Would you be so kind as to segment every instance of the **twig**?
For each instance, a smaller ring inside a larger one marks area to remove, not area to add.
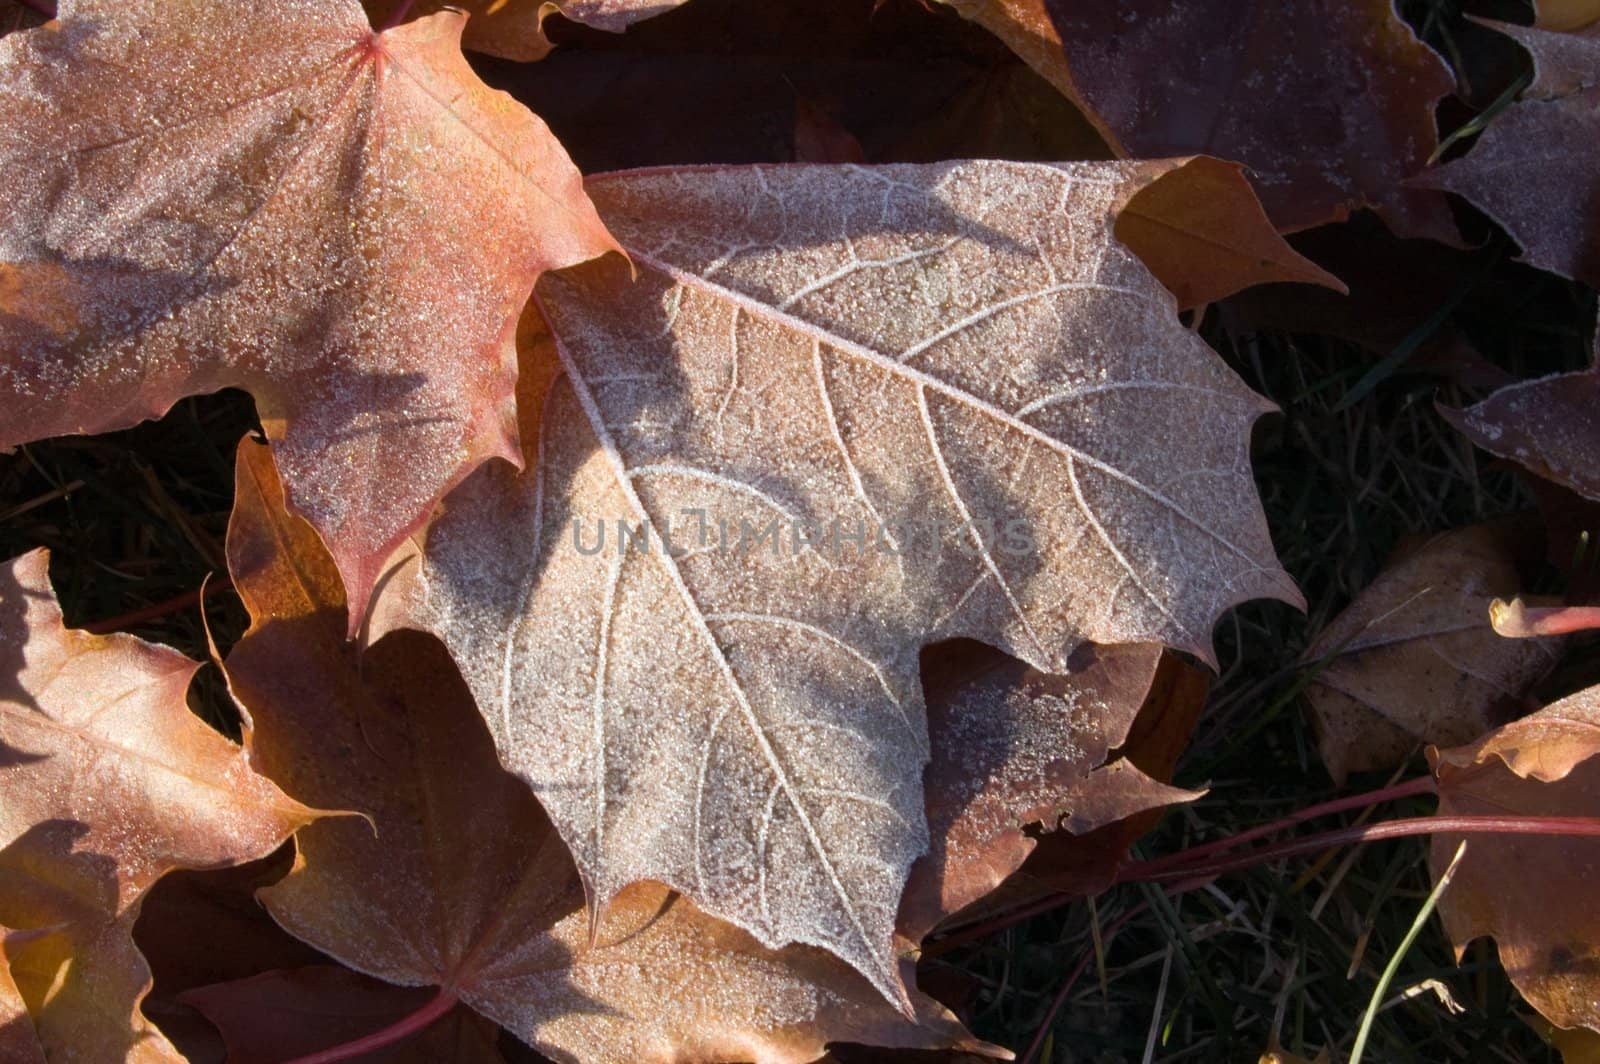
[[[1157,870],[1169,867],[1190,866],[1205,858],[1279,832],[1310,819],[1358,808],[1369,807],[1383,802],[1436,793],[1436,785],[1431,777],[1424,776],[1400,784],[1324,802],[1298,810],[1279,820],[1221,839],[1189,848],[1141,863],[1146,870]]]
[[[1293,826],[1308,819],[1383,802],[1433,793],[1435,786],[1431,777],[1424,776],[1404,783],[1329,801],[1305,808],[1277,821],[1231,836],[1140,863],[1139,867],[1149,874],[1169,867],[1186,869],[1202,858],[1225,851]],[[973,942],[1079,899],[1082,895],[1063,892],[1054,894],[1016,909],[952,931],[926,946],[921,954],[926,957],[938,956],[967,943]],[[1195,876],[1192,882],[1185,881],[1184,889],[1202,885],[1209,877]]]
[[[1499,599],[1494,599],[1489,608],[1492,627],[1499,635],[1511,638],[1528,638],[1568,634],[1600,627],[1600,607],[1586,606],[1540,607],[1528,607],[1518,598],[1508,603]]]
[[[1600,837],[1600,817],[1484,816],[1429,816],[1399,819],[1377,824],[1333,830],[1264,847],[1207,864],[1189,865],[1177,868],[1149,868],[1156,862],[1137,862],[1124,867],[1119,882],[1200,879],[1213,877],[1282,859],[1353,843],[1431,834],[1471,833]]]

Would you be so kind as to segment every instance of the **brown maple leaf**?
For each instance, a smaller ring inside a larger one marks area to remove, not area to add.
[[[1093,771],[1066,794],[1072,813],[1058,829],[1040,833],[1022,865],[992,893],[967,907],[953,923],[965,925],[955,939],[940,939],[933,948],[941,954],[971,935],[974,926],[989,918],[1015,913],[1046,898],[1089,897],[1109,889],[1128,860],[1131,846],[1158,825],[1166,806],[1198,799],[1203,793],[1169,786],[1177,762],[1188,747],[1209,691],[1211,674],[1169,651],[1162,653],[1153,681],[1131,724],[1115,719],[1109,734],[1122,735],[1106,767]],[[908,901],[914,895],[924,863],[918,862],[907,890]],[[1048,729],[1062,735],[1074,728],[1073,724],[1056,721]],[[1097,648],[1097,652],[1123,655],[1133,648]],[[1090,800],[1079,806],[1072,801],[1080,795]],[[930,766],[929,779],[938,779],[939,772]],[[941,745],[935,732],[935,755]]]
[[[917,648],[948,636],[985,640],[1045,671],[1061,672],[1079,643],[1165,642],[1207,656],[1216,614],[1247,597],[1300,598],[1274,559],[1249,472],[1247,426],[1268,407],[1176,320],[1173,298],[1110,233],[1122,205],[1179,161],[1161,163],[1035,165],[977,161],[926,166],[693,168],[609,175],[589,188],[640,271],[636,282],[620,262],[553,275],[537,295],[556,337],[523,373],[550,382],[540,420],[524,426],[532,473],[486,470],[454,493],[387,625],[409,624],[439,633],[462,668],[506,764],[531,783],[574,853],[597,906],[641,878],[668,883],[773,947],[800,941],[834,950],[899,999],[893,921],[908,867],[925,848],[921,776],[929,745],[917,676]]]
[[[137,1011],[150,982],[149,971],[131,940],[140,897],[160,875],[176,867],[221,867],[267,854],[314,814],[252,771],[244,752],[190,713],[184,695],[197,664],[177,652],[126,635],[102,636],[66,629],[48,581],[46,552],[34,551],[0,568],[0,657],[9,671],[0,706],[0,925],[42,932],[14,949],[8,945],[11,978],[18,986],[43,1044],[53,1053],[89,1059],[170,1059],[176,1054]]]
[[[13,957],[29,939],[39,937],[40,932],[19,932],[0,927],[0,1057],[15,1064],[45,1064],[44,1050],[39,1041],[20,990],[10,970]]]
[[[491,738],[442,647],[421,633],[396,633],[359,660],[343,640],[343,603],[334,569],[307,524],[286,514],[267,452],[246,441],[239,454],[236,506],[229,534],[230,569],[252,616],[252,629],[227,659],[230,684],[257,721],[256,755],[265,770],[301,797],[315,796],[370,813],[376,832],[357,820],[316,824],[296,835],[300,853],[290,876],[260,894],[276,920],[295,935],[359,970],[401,985],[438,984],[543,1052],[564,1059],[635,1061],[811,1060],[833,1039],[919,1047],[980,1046],[931,998],[913,997],[920,1026],[898,1015],[869,983],[825,951],[810,948],[766,949],[743,931],[707,917],[665,888],[645,883],[623,894],[592,922],[572,860],[524,783],[499,767]]]
[[[1199,797],[1156,781],[1126,760],[1107,761],[1110,750],[1122,745],[1152,685],[1162,653],[1158,646],[1087,647],[1069,675],[1044,674],[981,644],[959,644],[929,650],[923,670],[931,747],[926,779],[930,848],[913,867],[898,914],[901,933],[919,943],[936,925],[998,888],[1035,850],[1038,840],[1026,827],[1083,835],[1141,812]]]
[[[80,848],[87,829],[72,820],[56,819],[37,825],[0,850],[0,924],[30,928],[22,942],[6,942],[7,975],[18,990],[23,1012],[13,1025],[26,1026],[48,1059],[126,1061],[130,1064],[180,1064],[183,1058],[143,1014],[140,1005],[150,987],[150,973],[131,936],[138,901],[118,915],[115,860]]]
[[[1226,298],[1252,286],[1278,282],[1298,282],[1348,296],[1344,283],[1291,249],[1274,233],[1239,164],[1198,157],[1166,178],[1152,183],[1132,197],[1118,217],[1114,237],[1140,258],[1176,298],[1180,309],[1190,309]]]
[[[314,814],[254,771],[243,750],[199,720],[187,707],[184,695],[198,664],[175,650],[125,635],[100,636],[66,628],[48,580],[46,551],[37,550],[0,567],[0,642],[9,660],[21,660],[12,691],[0,691],[0,769],[6,784],[0,804],[0,845],[10,844],[40,824],[58,821],[82,824],[78,847],[114,861],[114,914],[125,912],[159,876],[172,869],[222,866],[266,854]]]
[[[1521,465],[1538,476],[1593,500],[1600,500],[1600,402],[1600,348],[1595,368],[1507,385],[1465,411],[1440,406],[1441,413],[1480,448]],[[1570,564],[1570,555],[1560,563]]]
[[[1341,219],[1357,208],[1375,206],[1397,233],[1458,241],[1446,204],[1427,190],[1402,188],[1402,181],[1423,167],[1437,144],[1433,108],[1455,87],[1448,66],[1398,18],[1391,0],[1307,0],[1238,4],[1231,0],[1129,3],[1124,0],[942,0],[995,34],[1084,111],[1118,153],[1137,158],[1202,153],[1239,161],[1250,167],[1269,215],[1286,232]]]
[[[413,6],[406,0],[364,0],[374,24],[385,25],[396,13],[411,10],[423,13],[458,7],[470,17],[463,38],[464,48],[514,61],[535,61],[543,58],[555,47],[543,31],[544,21],[553,15],[612,33],[620,33],[636,22],[662,14],[681,5],[685,0],[466,0],[450,5],[438,0],[423,0]]]
[[[279,928],[255,896],[256,891],[282,878],[293,864],[294,847],[291,841],[267,858],[224,869],[175,871],[161,878],[141,901],[138,919],[133,930],[134,942],[151,970],[152,986],[140,1009],[194,1064],[221,1059],[223,1049],[217,1035],[192,1007],[177,1000],[186,991],[210,985],[241,980],[273,970],[329,963],[327,957]]]
[[[1449,888],[1440,899],[1438,907],[1459,959],[1472,940],[1487,935],[1496,939],[1502,964],[1519,992],[1547,1019],[1561,1028],[1584,1028],[1600,1033],[1600,947],[1595,930],[1593,885],[1600,873],[1600,840],[1556,835],[1472,835]],[[1600,688],[1589,688],[1504,727],[1467,746],[1429,753],[1439,782],[1439,815],[1596,816],[1600,779]],[[1437,876],[1449,863],[1461,841],[1460,836],[1440,832],[1432,841],[1431,864]]]
[[[515,319],[538,273],[614,248],[562,149],[537,118],[476,80],[458,49],[463,16],[449,12],[375,34],[355,0],[237,5],[217,0],[179,6],[64,0],[58,22],[0,40],[0,159],[14,186],[0,204],[0,449],[61,433],[107,431],[159,415],[180,397],[235,386],[251,391],[278,454],[292,502],[330,543],[359,615],[383,558],[424,520],[449,487],[491,455],[517,460],[512,402]]]
[[[1600,133],[1595,113],[1600,87],[1596,72],[1600,59],[1600,31],[1592,27],[1569,34],[1542,28],[1485,22],[1516,40],[1532,55],[1535,77],[1518,101],[1494,117],[1468,154],[1411,180],[1412,186],[1458,193],[1495,219],[1522,246],[1522,261],[1592,285],[1600,284],[1600,258],[1595,237],[1600,231],[1600,181],[1587,149]]]
[[[1537,529],[1524,522],[1499,522],[1438,535],[1385,570],[1318,634],[1302,656],[1302,665],[1316,670],[1304,694],[1315,722],[1320,752],[1329,774],[1341,785],[1350,772],[1376,771],[1400,765],[1421,743],[1460,744],[1527,710],[1524,698],[1557,662],[1563,643],[1561,639],[1507,640],[1495,633],[1487,610],[1492,599],[1517,593],[1525,584],[1517,562],[1537,559],[1543,547]]]

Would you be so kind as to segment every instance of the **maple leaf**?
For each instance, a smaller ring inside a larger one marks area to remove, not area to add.
[[[553,275],[536,295],[559,342],[536,349],[523,377],[550,381],[539,420],[525,425],[531,475],[488,470],[463,484],[429,534],[425,561],[373,631],[404,624],[435,631],[452,650],[507,765],[530,782],[574,853],[596,906],[636,879],[664,881],[774,947],[798,941],[834,950],[898,1001],[893,919],[908,867],[926,846],[920,772],[929,750],[916,666],[920,645],[960,635],[989,642],[1043,670],[1061,672],[1078,643],[1163,642],[1210,656],[1210,627],[1220,610],[1255,595],[1300,600],[1274,558],[1249,472],[1247,426],[1267,408],[1175,316],[1173,298],[1110,233],[1126,200],[1181,162],[1041,165],[976,162],[924,166],[695,168],[606,176],[589,189],[640,271],[635,283],[620,262]],[[625,527],[645,537],[644,551],[616,542]],[[597,550],[597,522],[614,538]]]
[[[906,1022],[864,979],[821,949],[766,950],[744,932],[709,918],[662,886],[643,884],[613,901],[597,924],[588,914],[572,860],[524,783],[500,769],[490,736],[441,645],[420,633],[395,633],[359,660],[344,640],[343,601],[331,563],[308,526],[286,513],[267,451],[246,442],[240,449],[235,510],[229,533],[230,570],[252,616],[252,629],[228,657],[229,683],[257,721],[255,753],[263,768],[293,792],[367,811],[377,830],[352,820],[310,826],[297,835],[298,855],[292,874],[259,894],[278,922],[294,935],[361,971],[406,986],[440,984],[541,1051],[564,1060],[812,1060],[833,1039],[919,1047],[980,1046],[932,999],[914,997],[921,1026]]]
[[[1595,367],[1584,371],[1556,375],[1507,385],[1465,411],[1439,406],[1440,412],[1478,447],[1523,466],[1540,477],[1594,500],[1600,500],[1600,413],[1600,348]]]
[[[58,818],[36,826],[0,850],[0,924],[30,928],[24,941],[5,945],[8,974],[21,1000],[24,1015],[17,1025],[28,1024],[39,1046],[49,1059],[127,1061],[131,1064],[177,1064],[183,1058],[141,1012],[140,1004],[151,986],[149,972],[130,935],[138,903],[118,914],[115,861],[79,848],[86,829],[77,822]]]
[[[277,925],[255,897],[256,891],[281,879],[293,864],[294,846],[290,842],[266,858],[230,868],[172,872],[160,879],[143,899],[132,935],[151,972],[152,985],[141,1009],[184,1054],[197,1063],[221,1058],[221,1045],[209,1024],[178,999],[184,992],[210,985],[241,980],[273,970],[327,964],[329,958],[290,935]]]
[[[867,159],[879,162],[922,162],[956,158],[1063,159],[1108,158],[1109,152],[1076,108],[993,39],[970,31],[956,19],[934,18],[917,1],[882,4],[863,0],[818,5],[810,0],[766,0],[756,5],[714,0],[686,5],[673,17],[641,23],[619,38],[586,33],[580,47],[562,48],[540,64],[488,64],[483,75],[541,113],[585,173],[667,164],[778,162],[795,160],[793,111],[799,95],[824,102],[859,142]]]
[[[1593,0],[1535,0],[1536,25],[1541,28],[1556,31],[1578,30],[1600,19],[1600,6]]]
[[[453,7],[465,11],[470,17],[462,40],[465,48],[506,59],[525,62],[542,59],[555,47],[543,31],[543,22],[553,14],[607,32],[620,33],[636,22],[662,14],[681,5],[685,0],[470,0],[448,5],[437,0],[424,0],[414,6],[418,12],[431,12]],[[374,24],[385,25],[397,13],[412,8],[405,0],[365,0]]]
[[[1496,940],[1502,965],[1519,991],[1546,1018],[1560,1028],[1587,1028],[1600,1033],[1600,974],[1591,890],[1600,860],[1600,843],[1591,838],[1507,834],[1472,836],[1448,890],[1440,897],[1439,910],[1459,960],[1472,940],[1488,934]],[[1430,753],[1439,788],[1439,815],[1595,816],[1600,776],[1600,687],[1592,687],[1503,727],[1466,746]],[[1433,837],[1430,862],[1436,876],[1447,866],[1461,841],[1460,836],[1442,832]]]
[[[517,459],[512,409],[514,320],[541,269],[577,262],[613,247],[562,149],[537,118],[476,80],[458,50],[463,15],[447,13],[374,34],[355,0],[240,5],[212,0],[182,6],[65,0],[57,22],[0,41],[0,161],[16,186],[0,207],[0,449],[61,433],[107,431],[158,415],[183,396],[237,386],[251,392],[279,455],[292,503],[329,542],[360,614],[381,562],[456,481],[491,455]]]
[[[30,1019],[25,1001],[10,971],[13,956],[26,941],[39,936],[40,932],[19,932],[0,927],[0,1057],[15,1064],[45,1064],[44,1052]]]
[[[1304,693],[1316,726],[1320,752],[1330,775],[1341,785],[1349,773],[1385,769],[1401,764],[1420,743],[1455,744],[1466,742],[1525,710],[1523,699],[1557,662],[1562,640],[1507,640],[1496,634],[1487,612],[1490,600],[1518,592],[1524,584],[1517,562],[1537,558],[1542,548],[1536,530],[1523,523],[1501,522],[1462,529],[1436,536],[1386,569],[1319,633],[1302,656],[1302,665],[1316,669]]]
[[[140,897],[158,877],[173,868],[221,866],[267,854],[314,814],[251,770],[244,753],[188,710],[184,693],[198,664],[175,651],[125,635],[97,636],[65,628],[48,580],[46,553],[40,549],[0,568],[0,651],[9,679],[0,697],[0,926],[49,930],[8,951],[11,977],[20,987],[43,1043],[55,1053],[78,1053],[85,1059],[169,1059],[173,1051],[137,1012],[150,975],[130,936]]]
[[[1459,242],[1447,205],[1424,190],[1405,188],[1400,182],[1423,167],[1437,144],[1433,108],[1455,88],[1450,69],[1397,17],[1392,0],[1307,0],[1285,4],[1250,4],[1242,11],[1232,0],[1191,0],[1131,4],[1118,0],[941,0],[989,30],[1081,108],[1119,154],[1138,158],[1200,153],[1241,161],[1251,169],[1267,212],[1283,230],[1296,230],[1342,219],[1355,209],[1374,206],[1398,233]]]
[[[1072,814],[1056,830],[1040,833],[1022,865],[989,895],[966,906],[959,921],[969,925],[998,914],[1012,914],[1047,897],[1091,897],[1112,887],[1134,844],[1158,825],[1166,806],[1198,799],[1204,793],[1169,786],[1178,760],[1187,749],[1209,691],[1210,674],[1169,651],[1162,654],[1148,691],[1131,724],[1119,720],[1120,712],[1114,709],[1109,734],[1118,737],[1109,765],[1092,772],[1064,796]],[[917,894],[926,857],[914,867],[903,910]],[[1137,652],[1132,648],[1096,648],[1096,653],[1117,656]],[[1061,732],[1064,726],[1058,721],[1049,723],[1050,731]],[[938,779],[939,771],[930,765],[929,779]],[[934,733],[936,758],[940,748],[938,733]],[[1098,669],[1091,665],[1085,678],[1093,677]],[[939,805],[930,790],[929,807]],[[1079,806],[1079,796],[1089,799]]]
[[[198,664],[177,651],[125,635],[100,636],[66,628],[48,580],[46,551],[36,550],[0,567],[0,645],[22,663],[11,691],[0,692],[0,748],[6,787],[0,805],[0,845],[8,845],[39,824],[60,820],[83,825],[80,848],[115,860],[114,914],[124,912],[161,875],[174,868],[220,866],[268,853],[314,813],[286,796],[252,769],[243,750],[202,722],[186,707],[185,692]]]
[[[1586,149],[1600,133],[1595,113],[1600,87],[1594,73],[1600,60],[1600,32],[1592,28],[1570,33],[1480,20],[1514,39],[1533,56],[1534,78],[1520,99],[1495,116],[1467,154],[1410,180],[1418,188],[1446,190],[1461,195],[1498,222],[1522,248],[1523,262],[1593,285],[1600,284],[1600,258],[1596,254],[1595,234],[1600,231],[1600,183]]]
[[[1134,253],[1175,296],[1180,308],[1188,309],[1215,302],[1252,286],[1276,282],[1300,282],[1347,295],[1349,290],[1340,280],[1294,251],[1274,233],[1239,164],[1198,157],[1163,180],[1154,182],[1133,196],[1117,218],[1115,238]]]
[[[1044,674],[980,644],[959,644],[929,652],[923,671],[931,746],[926,778],[930,848],[913,867],[899,911],[899,929],[909,940],[920,941],[937,924],[998,888],[1034,852],[1039,840],[1023,830],[1030,825],[1082,835],[1149,809],[1195,799],[1199,795],[1161,784],[1124,759],[1107,764],[1109,751],[1124,742],[1155,677],[1162,650],[1153,645],[1095,648],[1066,675]]]

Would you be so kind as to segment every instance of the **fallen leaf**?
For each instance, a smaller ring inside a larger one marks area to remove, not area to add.
[[[1487,610],[1492,599],[1517,593],[1524,586],[1517,562],[1539,555],[1543,545],[1526,525],[1497,523],[1441,534],[1386,570],[1320,632],[1302,656],[1302,666],[1316,670],[1304,693],[1315,723],[1320,751],[1328,772],[1341,786],[1349,773],[1387,769],[1400,763],[1421,743],[1460,744],[1524,711],[1527,693],[1557,662],[1561,640],[1506,640],[1495,633]]]
[[[330,543],[360,615],[382,560],[420,524],[451,485],[489,457],[518,458],[511,398],[515,369],[514,322],[537,274],[613,248],[562,149],[537,118],[476,80],[458,50],[461,14],[444,13],[374,35],[355,0],[238,5],[217,0],[180,5],[63,0],[59,21],[0,41],[0,162],[13,183],[0,211],[0,449],[62,433],[108,431],[159,415],[180,397],[236,386],[250,391],[278,454],[292,502]]]
[[[1534,79],[1520,99],[1495,116],[1468,153],[1411,180],[1412,186],[1458,193],[1499,223],[1522,248],[1522,261],[1593,286],[1600,282],[1600,261],[1594,236],[1600,232],[1600,184],[1587,149],[1600,133],[1594,110],[1600,97],[1600,32],[1563,33],[1541,28],[1487,23],[1516,40],[1533,57]]]
[[[525,425],[531,475],[488,469],[456,490],[390,620],[438,633],[463,671],[505,763],[532,785],[573,852],[597,907],[635,880],[663,881],[773,947],[796,941],[832,949],[900,1001],[893,920],[908,867],[926,846],[920,771],[929,749],[916,669],[919,646],[954,636],[985,640],[1045,671],[1061,672],[1079,643],[1165,642],[1209,658],[1212,621],[1227,606],[1258,595],[1300,601],[1274,557],[1249,472],[1247,426],[1267,408],[1175,316],[1172,298],[1109,231],[1126,200],[1181,162],[1047,166],[985,162],[871,168],[811,166],[642,171],[593,181],[589,189],[640,271],[634,282],[620,260],[555,276],[536,295],[559,342],[534,358],[561,363],[537,425]],[[645,549],[618,542],[632,528]]]
[[[593,923],[570,857],[525,784],[499,767],[492,741],[463,684],[436,641],[416,632],[391,634],[359,659],[345,642],[342,599],[331,563],[306,524],[286,514],[266,449],[246,443],[239,452],[236,505],[229,535],[230,569],[254,623],[227,661],[230,684],[257,721],[256,755],[264,769],[295,794],[367,811],[376,830],[351,819],[319,821],[297,834],[299,856],[289,877],[260,894],[276,919],[298,937],[359,970],[401,985],[440,985],[543,1052],[561,1059],[633,1061],[813,1060],[832,1039],[892,1046],[980,1046],[939,1005],[918,994],[914,999],[920,1026],[905,1020],[861,977],[824,951],[802,947],[768,950],[738,929],[710,919],[665,888],[645,883],[619,895]]]
[[[1593,500],[1600,500],[1600,391],[1600,360],[1595,368],[1507,385],[1465,411],[1440,406],[1440,412],[1478,447],[1523,466],[1536,475]]]
[[[1135,193],[1116,220],[1115,238],[1140,258],[1175,296],[1182,310],[1221,300],[1252,286],[1276,282],[1301,282],[1349,295],[1343,282],[1297,253],[1273,231],[1239,164],[1199,157],[1168,177]]]
[[[1542,1023],[1536,1027],[1561,1053],[1563,1064],[1600,1064],[1600,1033],[1584,1028],[1565,1029]]]
[[[1170,786],[1178,759],[1188,747],[1209,691],[1210,674],[1169,651],[1162,655],[1155,677],[1121,745],[1112,752],[1115,775],[1102,770],[1086,780],[1103,788],[1101,800],[1119,803],[1121,818],[1086,831],[1059,830],[1041,833],[1023,865],[992,894],[967,908],[960,922],[970,925],[993,915],[1015,912],[1048,896],[1090,897],[1112,887],[1134,844],[1157,826],[1167,806],[1198,799],[1204,793]]]
[[[1205,153],[1249,166],[1267,212],[1281,230],[1296,230],[1342,219],[1355,209],[1374,206],[1398,234],[1458,241],[1446,203],[1428,191],[1403,187],[1401,182],[1424,166],[1437,144],[1433,109],[1455,86],[1448,67],[1396,14],[1391,0],[1305,0],[1287,4],[1200,0],[1132,5],[1121,0],[942,0],[999,37],[1086,113],[1118,153],[1136,158]]]
[[[314,814],[254,772],[244,752],[189,711],[184,695],[198,664],[176,651],[126,635],[98,636],[63,627],[61,613],[49,583],[46,551],[36,550],[0,567],[0,645],[23,662],[10,691],[0,691],[0,768],[7,781],[0,804],[0,845],[8,845],[38,825],[56,821],[82,823],[81,848],[114,861],[116,888],[112,915],[124,913],[162,874],[172,869],[220,866],[267,854]]]
[[[825,107],[803,95],[795,98],[795,116],[793,138],[794,161],[808,163],[862,163],[866,161],[861,144]]]
[[[1600,1032],[1600,950],[1594,928],[1593,884],[1600,875],[1600,841],[1590,838],[1504,834],[1472,836],[1450,887],[1439,900],[1439,910],[1459,960],[1474,938],[1493,936],[1505,971],[1524,998],[1555,1026]],[[1505,726],[1469,745],[1430,753],[1439,787],[1439,815],[1597,816],[1600,775],[1600,688],[1590,688]],[[1441,832],[1433,837],[1430,862],[1436,875],[1447,865],[1462,837]]]
[[[279,1064],[377,1032],[417,1011],[434,996],[432,990],[399,987],[335,966],[316,966],[266,972],[249,978],[197,988],[184,994],[182,1000],[200,1011],[222,1034],[229,1064]],[[497,1047],[498,1027],[460,1005],[421,1032],[376,1054],[366,1054],[358,1059],[385,1064],[503,1064]]]
[[[72,820],[56,819],[38,824],[0,849],[0,925],[32,929],[21,943],[6,943],[6,960],[37,1041],[48,1060],[125,1061],[129,1064],[182,1064],[182,1057],[140,1011],[140,1003],[150,988],[150,974],[130,935],[138,901],[119,915],[116,861],[81,847],[89,829]]]
[[[295,849],[290,843],[267,857],[231,868],[173,872],[163,877],[143,899],[134,938],[149,962],[155,979],[155,994],[173,997],[186,989],[246,978],[269,970],[316,965],[326,958],[278,928],[256,897],[256,892],[282,879],[292,867]],[[229,943],[226,951],[215,948],[218,942]]]
[[[137,1012],[151,977],[130,936],[140,899],[158,877],[175,868],[213,867],[242,862],[270,852],[313,814],[253,771],[243,751],[189,712],[184,695],[198,664],[173,650],[126,635],[98,636],[65,628],[48,578],[46,553],[40,549],[0,567],[0,660],[20,663],[0,694],[0,911],[0,926],[57,929],[7,953],[44,1045],[54,1054],[93,1060],[118,1059],[135,1044],[153,1060],[176,1056]]]
[[[45,1057],[21,993],[10,973],[11,956],[34,932],[19,932],[0,927],[0,1058],[15,1064],[45,1064]]]
[[[1152,684],[1162,652],[1156,645],[1090,648],[1069,674],[1044,674],[980,644],[959,644],[930,651],[924,673],[931,752],[925,779],[930,848],[913,867],[899,911],[899,929],[917,943],[940,922],[993,891],[1019,868],[1038,845],[1038,837],[1023,830],[1030,825],[1081,835],[1143,811],[1197,797],[1155,781],[1125,760],[1107,764],[1109,751],[1123,742]]]
[[[1535,0],[1536,25],[1544,29],[1555,31],[1567,31],[1580,29],[1600,19],[1600,4],[1593,0]]]
[[[452,4],[427,0],[412,5],[404,0],[364,0],[374,25],[386,25],[398,12],[403,18],[410,9],[420,15],[457,7],[469,16],[462,42],[465,48],[509,60],[525,62],[543,59],[554,47],[543,31],[544,20],[553,15],[614,33],[621,33],[632,23],[661,14],[678,7],[685,0],[466,0]]]

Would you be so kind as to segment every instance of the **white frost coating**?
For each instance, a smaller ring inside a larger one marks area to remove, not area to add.
[[[663,14],[681,5],[685,0],[554,0],[543,5],[546,11],[558,11],[567,18],[609,32],[621,33],[634,23]]]
[[[254,394],[292,501],[328,541],[350,589],[358,619],[376,569],[457,479],[491,455],[515,457],[510,417],[515,370],[513,326],[539,269],[580,261],[608,246],[568,159],[538,118],[476,81],[457,47],[462,15],[443,13],[377,35],[356,0],[286,0],[264,3],[65,0],[57,24],[0,40],[0,168],[13,186],[0,211],[0,449],[50,435],[121,428],[162,413],[181,396],[240,386]]]
[[[91,853],[106,872],[105,893],[72,902],[86,913],[103,907],[106,920],[125,913],[161,875],[177,867],[216,867],[264,856],[309,818],[308,812],[253,770],[243,750],[206,725],[187,708],[184,695],[198,664],[175,650],[123,634],[102,637],[66,628],[49,580],[46,551],[37,550],[0,565],[0,751],[5,751],[5,786],[0,792],[0,848],[23,846],[13,859],[22,862],[51,825],[73,824],[72,852]],[[49,868],[40,868],[41,883],[50,882]]]
[[[1247,428],[1268,407],[1176,320],[1171,297],[1109,233],[1117,207],[1153,174],[1141,164],[1037,165],[979,162],[928,166],[731,168],[629,173],[593,181],[589,190],[640,271],[607,261],[548,278],[539,291],[566,369],[543,414],[539,477],[486,468],[460,488],[432,532],[412,619],[446,640],[491,723],[503,761],[532,783],[601,901],[639,878],[666,882],[770,945],[799,941],[829,948],[902,1001],[891,938],[906,870],[925,845],[921,771],[928,747],[915,655],[930,639],[972,635],[1055,672],[1079,642],[1162,642],[1207,654],[1216,614],[1251,596],[1298,597],[1272,552],[1249,470]],[[752,535],[788,513],[817,529],[866,527],[865,547],[844,538],[798,550],[785,527],[778,553]],[[675,550],[625,553],[611,594],[617,520],[669,533]],[[879,518],[896,527],[897,556],[873,535]],[[606,549],[592,553],[599,519],[608,522]],[[714,545],[697,541],[698,512]]]

